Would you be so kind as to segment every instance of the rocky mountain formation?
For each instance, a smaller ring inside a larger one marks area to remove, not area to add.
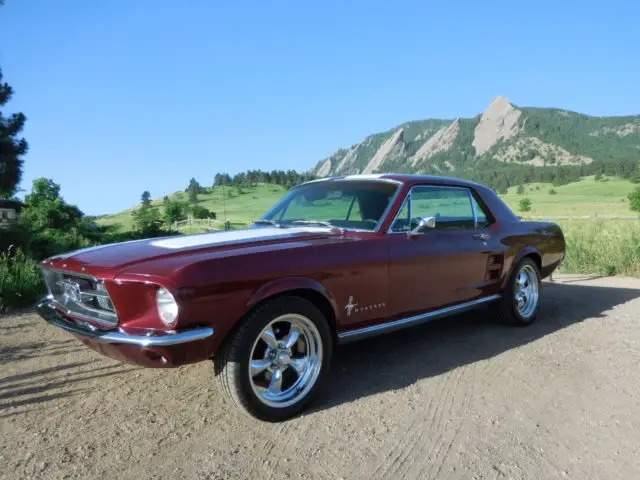
[[[329,157],[318,162],[313,169],[314,174],[321,177],[361,173],[365,174],[388,171],[447,175],[454,171],[457,175],[488,168],[531,167],[585,166],[593,164],[631,164],[640,160],[640,116],[596,117],[560,109],[517,107],[502,96],[497,96],[483,113],[471,118],[459,118],[447,120],[432,119],[408,122],[382,133],[371,135],[358,144],[338,150]]]

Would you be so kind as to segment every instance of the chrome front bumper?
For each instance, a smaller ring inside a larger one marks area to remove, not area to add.
[[[214,328],[200,328],[173,333],[146,335],[132,335],[120,330],[103,330],[90,328],[89,324],[79,321],[75,321],[62,315],[54,306],[52,300],[47,298],[40,302],[36,308],[39,315],[50,324],[93,341],[108,344],[118,344],[135,345],[141,347],[165,347],[193,342],[211,337],[214,333]]]

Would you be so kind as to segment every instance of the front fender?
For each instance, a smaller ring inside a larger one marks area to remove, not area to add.
[[[327,289],[319,282],[313,279],[302,277],[286,277],[273,280],[259,287],[250,297],[246,304],[247,309],[250,309],[259,303],[271,297],[288,292],[299,290],[311,290],[321,295],[331,306],[335,315],[336,311],[336,305],[335,300]]]

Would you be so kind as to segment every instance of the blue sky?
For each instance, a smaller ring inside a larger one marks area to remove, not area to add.
[[[504,95],[517,105],[560,107],[595,115],[640,114],[640,1],[532,1],[312,1],[122,0],[6,0],[0,11],[0,67],[16,93],[6,111],[23,111],[28,117],[24,135],[30,143],[22,186],[29,189],[34,178],[46,176],[61,184],[64,198],[89,214],[113,213],[137,203],[143,190],[150,190],[154,198],[185,188],[191,176],[210,186],[217,171],[233,173],[251,168],[305,170],[337,149],[360,141],[367,135],[413,119],[471,116],[484,110],[496,94]]]

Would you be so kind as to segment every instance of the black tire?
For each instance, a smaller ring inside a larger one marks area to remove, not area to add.
[[[332,335],[327,320],[319,309],[309,301],[295,296],[286,296],[265,302],[248,315],[238,329],[230,335],[219,352],[214,357],[215,374],[221,391],[234,405],[255,418],[270,422],[282,421],[292,417],[304,410],[313,399],[328,375],[333,348]],[[251,357],[259,335],[275,319],[287,314],[297,314],[311,321],[319,334],[322,356],[318,362],[319,370],[315,381],[301,397],[291,405],[277,406],[268,405],[254,390],[250,368]]]
[[[503,296],[496,306],[495,312],[496,320],[500,323],[515,326],[527,326],[535,322],[539,307],[541,278],[539,269],[535,261],[529,257],[524,257],[515,267],[504,291]],[[524,313],[518,308],[518,304],[515,298],[518,286],[518,279],[522,271],[526,273],[528,278],[534,282],[536,295],[535,304],[531,307],[531,311],[525,311]]]

